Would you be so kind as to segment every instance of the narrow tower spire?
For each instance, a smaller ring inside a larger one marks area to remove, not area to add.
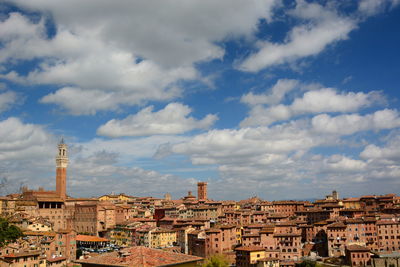
[[[64,139],[62,139],[60,143],[58,145],[58,153],[56,157],[56,192],[58,196],[64,200],[66,199],[66,171],[68,163],[67,149],[67,145],[64,143]]]

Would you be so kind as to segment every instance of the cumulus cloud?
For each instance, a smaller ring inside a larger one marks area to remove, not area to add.
[[[184,141],[185,137],[165,136],[157,136],[136,140],[107,140],[95,139],[88,142],[74,142],[67,139],[70,162],[68,169],[68,177],[67,181],[69,194],[76,196],[87,196],[116,192],[123,192],[141,196],[145,195],[160,196],[167,192],[171,193],[176,197],[184,196],[186,190],[194,190],[196,181],[192,178],[182,178],[175,175],[162,173],[152,170],[151,166],[146,169],[132,166],[132,161],[150,158],[155,152],[157,145],[167,142],[172,144]],[[55,184],[55,158],[57,151],[57,137],[41,125],[26,123],[15,117],[0,121],[0,162],[1,178],[7,178],[8,186],[0,194],[16,192],[19,186],[23,184],[35,189],[39,186],[43,186],[48,190],[54,190]],[[183,185],[177,189],[176,184]]]
[[[185,194],[187,190],[193,190],[197,181],[193,178],[181,178],[177,176],[168,174],[162,174],[156,171],[143,169],[144,168],[125,166],[119,166],[115,163],[119,162],[119,154],[102,150],[98,150],[84,157],[81,153],[76,154],[69,167],[68,174],[68,182],[69,190],[74,196],[94,194],[98,195],[105,194],[109,194],[113,192],[117,193],[121,192],[137,196],[152,196],[161,197],[166,193],[170,193],[176,198],[181,197]],[[180,185],[178,188],[176,184]]]
[[[269,91],[262,94],[255,94],[251,92],[241,97],[241,102],[250,105],[268,104],[269,105],[276,104],[280,103],[287,93],[294,89],[299,83],[297,80],[289,79],[279,79],[276,83]]]
[[[400,0],[363,0],[359,2],[358,9],[359,12],[364,15],[369,16],[377,14],[383,11],[387,8],[392,8],[400,4]]]
[[[314,129],[318,132],[322,133],[339,134],[352,134],[360,131],[373,130],[391,129],[395,128],[400,127],[400,118],[397,110],[387,109],[379,110],[372,114],[368,114],[363,116],[358,114],[349,114],[332,117],[327,114],[321,114],[316,116],[312,118],[312,125]]]
[[[309,3],[299,0],[295,9],[288,13],[305,22],[300,25],[295,26],[288,34],[283,43],[275,43],[267,41],[258,42],[258,51],[247,58],[239,65],[239,69],[246,71],[255,72],[264,68],[291,62],[306,57],[319,54],[329,45],[348,38],[348,34],[357,27],[357,21],[347,17],[339,15],[336,10],[327,6],[323,6],[315,3]]]
[[[49,37],[47,33],[45,15],[37,22],[19,13],[10,13],[9,17],[0,22],[0,36],[3,46],[0,50],[0,58],[6,70],[0,77],[16,82],[27,84],[49,84],[61,87],[58,91],[51,93],[43,98],[42,102],[60,105],[73,115],[92,114],[102,110],[115,110],[124,105],[134,105],[152,100],[159,101],[169,100],[180,95],[179,82],[201,78],[193,64],[219,58],[224,55],[224,49],[216,43],[232,37],[250,37],[255,30],[259,19],[271,20],[272,12],[277,0],[255,1],[236,0],[232,1],[200,1],[190,2],[174,0],[160,2],[154,1],[134,1],[122,2],[117,5],[104,1],[71,2],[67,5],[62,1],[47,3],[40,1],[20,1],[16,0],[11,2],[25,8],[51,15],[55,24],[56,32],[54,36]],[[26,74],[19,73],[12,70],[9,63],[34,59],[40,63]],[[88,97],[80,101],[79,105],[72,104],[80,93]]]
[[[178,103],[169,103],[164,109],[154,112],[153,111],[153,106],[148,107],[143,109],[136,114],[128,116],[124,119],[120,120],[113,119],[98,128],[97,134],[110,137],[135,136],[141,136],[163,134],[181,134],[196,129],[207,129],[217,120],[217,116],[210,114],[201,120],[198,120],[192,117],[188,117],[192,110],[188,106]]]
[[[371,105],[375,103],[377,99],[381,99],[383,97],[377,92],[364,93],[360,92],[357,93],[353,92],[339,92],[335,89],[331,88],[323,88],[318,90],[308,91],[300,98],[296,98],[290,105],[285,105],[281,104],[268,107],[258,105],[252,108],[248,117],[243,120],[240,124],[242,127],[262,125],[268,125],[276,121],[287,120],[295,116],[303,114],[310,114],[326,112],[353,112]]]
[[[26,123],[15,117],[11,117],[4,120],[0,121],[0,169],[1,171],[0,178],[6,178],[8,181],[8,185],[0,194],[16,192],[20,184],[25,184],[31,186],[36,186],[45,177],[50,173],[54,173],[54,157],[56,153],[56,141],[53,135],[48,132],[45,128],[40,125],[34,124]]]
[[[273,162],[277,155],[290,153],[296,151],[306,151],[312,147],[328,142],[329,139],[312,135],[307,126],[299,122],[293,122],[287,124],[270,127],[244,128],[236,130],[231,130],[227,129],[221,130],[211,130],[206,133],[198,135],[188,141],[170,146],[171,152],[173,153],[189,155],[193,164],[222,164],[235,162],[236,163],[252,162],[252,164],[258,162]]]
[[[6,91],[8,92],[0,93],[0,112],[2,112],[9,109],[12,105],[16,103],[17,99],[18,98],[16,93],[12,91]]]
[[[10,161],[18,159],[29,160],[31,156],[35,158],[41,156],[48,155],[49,144],[51,145],[53,138],[44,128],[39,125],[23,123],[20,119],[13,117],[0,121],[0,159],[3,161]]]
[[[380,146],[375,144],[370,144],[366,146],[364,150],[360,154],[360,156],[365,159],[378,161],[382,162],[386,162],[394,167],[393,164],[398,165],[397,163],[400,158],[400,152],[398,148],[400,147],[400,138],[397,131],[393,136],[390,136],[385,144]]]
[[[58,104],[74,115],[94,115],[97,111],[114,110],[118,110],[120,105],[126,105],[139,104],[147,94],[146,92],[140,93],[142,92],[110,92],[99,90],[90,90],[73,87],[64,87],[41,98],[39,102],[50,104]],[[157,95],[153,92],[151,93],[157,100],[165,100],[177,96],[181,91],[177,88],[170,88]],[[91,101],[87,100],[91,99]]]
[[[333,155],[323,161],[326,168],[336,171],[343,172],[348,172],[346,171],[355,172],[364,170],[367,166],[367,163],[361,160],[352,159],[348,157],[341,155],[337,155]]]

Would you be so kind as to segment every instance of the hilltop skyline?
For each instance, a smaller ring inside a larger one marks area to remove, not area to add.
[[[335,189],[344,197],[377,194],[396,193],[400,187],[400,117],[399,112],[400,60],[400,4],[399,0],[373,1],[280,1],[276,0],[254,1],[122,1],[117,4],[106,1],[28,1],[15,0],[0,2],[0,178],[7,178],[9,194],[22,184],[34,189],[43,185],[47,190],[55,188],[55,158],[58,143],[63,137],[69,148],[69,164],[67,174],[68,194],[74,197],[97,196],[113,192],[133,195],[162,197],[166,192],[176,199],[195,189],[198,181],[208,181],[210,199],[245,199],[255,195],[266,200],[321,198]]]

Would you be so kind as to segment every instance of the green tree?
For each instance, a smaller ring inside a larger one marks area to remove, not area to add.
[[[8,221],[6,219],[2,218],[0,218],[0,247],[1,247],[11,242],[13,242],[19,238],[23,236],[23,234],[21,230],[17,227],[14,225],[10,225]]]
[[[222,255],[217,254],[212,256],[206,260],[202,267],[229,267],[229,264],[226,258]]]

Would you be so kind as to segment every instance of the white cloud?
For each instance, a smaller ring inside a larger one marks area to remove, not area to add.
[[[329,142],[329,137],[328,139],[321,137],[315,136],[307,129],[308,125],[303,125],[300,121],[272,127],[243,128],[238,130],[212,130],[206,133],[198,135],[187,141],[179,144],[171,145],[169,149],[173,153],[190,155],[193,164],[223,164],[231,162],[243,164],[260,162],[268,162],[277,155],[290,153],[296,151],[307,150],[322,143]]]
[[[392,8],[398,5],[400,2],[399,0],[362,0],[360,1],[359,2],[358,11],[362,14],[368,16],[374,15],[379,13],[383,11],[387,8]]]
[[[362,158],[376,161],[383,162],[393,165],[393,164],[397,165],[400,158],[400,150],[398,149],[400,146],[400,138],[397,131],[395,135],[390,137],[389,138],[385,145],[380,146],[373,144],[368,144],[365,148],[360,154]]]
[[[12,91],[7,91],[3,93],[0,93],[0,113],[4,111],[9,109],[12,105],[16,103],[18,97],[16,93]]]
[[[0,122],[0,160],[5,161],[10,161],[18,159],[21,160],[28,160],[32,157],[37,158],[35,157],[46,155],[49,153],[48,149],[53,140],[52,136],[45,131],[41,126],[33,124],[25,124],[18,118],[11,117]]]
[[[163,134],[181,134],[196,129],[208,129],[217,120],[217,116],[210,114],[201,120],[198,120],[192,117],[188,117],[192,111],[188,106],[178,103],[169,103],[164,109],[154,112],[153,111],[153,106],[148,107],[143,109],[136,114],[129,116],[122,120],[118,120],[114,119],[99,127],[96,134],[111,137],[134,136],[141,136]]]
[[[73,142],[68,136],[66,140],[68,146],[70,162],[68,168],[68,176],[67,181],[68,193],[74,196],[88,196],[116,192],[123,192],[142,196],[146,195],[161,196],[168,191],[176,197],[182,197],[187,190],[194,190],[196,181],[192,178],[181,178],[177,176],[158,172],[150,169],[155,166],[149,163],[149,169],[140,168],[135,166],[138,161],[145,159],[149,161],[159,145],[166,142],[174,143],[184,141],[185,137],[167,136],[156,136],[147,138],[118,140],[107,140],[95,139],[88,142]],[[0,194],[16,192],[22,183],[30,188],[36,189],[41,186],[48,190],[54,190],[55,184],[55,158],[57,151],[57,138],[40,125],[25,123],[17,118],[12,117],[0,122],[0,178],[7,178],[9,184]],[[177,189],[176,184],[180,184],[182,186]]]
[[[148,101],[163,101],[172,99],[180,95],[179,82],[183,80],[201,79],[195,68],[194,63],[220,58],[224,55],[224,49],[216,43],[234,37],[250,37],[256,29],[259,18],[270,20],[272,10],[276,4],[276,0],[252,1],[243,0],[227,1],[185,1],[177,0],[161,1],[126,1],[112,4],[107,1],[72,1],[67,4],[63,1],[45,2],[36,0],[28,1],[12,1],[22,7],[49,14],[54,20],[57,31],[51,38],[47,36],[44,17],[37,23],[18,13],[11,13],[8,18],[0,22],[0,37],[4,45],[0,51],[0,58],[7,70],[0,77],[16,82],[27,84],[52,84],[62,88],[44,98],[42,102],[58,104],[72,114],[93,114],[100,110],[114,110],[124,105],[134,105]],[[12,62],[37,59],[41,62],[26,75],[14,72],[10,67]],[[72,104],[80,93],[89,97],[78,101],[79,105]]]
[[[0,121],[0,169],[1,171],[0,178],[7,178],[8,184],[2,193],[11,193],[16,191],[21,183],[31,186],[35,186],[42,181],[43,177],[45,177],[50,173],[54,174],[54,157],[56,153],[56,141],[53,135],[47,132],[41,125],[25,123],[15,117],[11,117],[4,120]]]
[[[112,192],[129,194],[137,196],[150,196],[161,197],[167,192],[172,194],[176,198],[181,197],[189,190],[194,189],[197,181],[193,178],[188,178],[184,179],[174,175],[160,173],[156,171],[143,169],[138,167],[120,166],[115,163],[119,163],[119,154],[108,152],[104,150],[98,150],[84,157],[81,153],[76,154],[69,166],[68,175],[68,191],[74,196],[79,196],[93,194],[99,195],[108,194]],[[178,188],[176,184],[180,185]]]
[[[387,109],[379,110],[372,114],[368,114],[363,116],[358,114],[349,114],[332,117],[326,114],[318,115],[312,118],[312,125],[314,129],[318,132],[322,133],[339,134],[352,134],[356,132],[370,130],[374,130],[391,129],[395,128],[400,127],[400,118],[398,112],[395,110]]]
[[[364,170],[367,166],[367,163],[361,160],[357,160],[349,158],[345,156],[336,154],[331,156],[324,161],[324,163],[325,167],[334,171],[343,172],[351,171],[355,172]]]
[[[276,83],[269,91],[269,93],[258,94],[254,94],[251,92],[241,97],[241,102],[249,105],[270,104],[268,105],[280,103],[287,93],[294,89],[300,83],[296,80],[290,79],[279,79]]]
[[[119,105],[126,105],[139,104],[145,97],[161,100],[165,100],[177,96],[181,91],[177,88],[171,88],[163,91],[163,92],[125,92],[121,91],[117,92],[110,92],[99,90],[90,90],[72,87],[65,87],[43,97],[39,102],[51,104],[57,104],[63,107],[74,115],[94,115],[97,111],[114,110],[119,109]],[[149,93],[153,95],[151,96],[146,94]]]
[[[323,88],[318,90],[308,91],[300,98],[296,98],[290,105],[277,105],[266,108],[259,105],[252,108],[248,117],[246,118],[240,123],[241,127],[264,125],[268,125],[276,121],[287,120],[295,116],[303,114],[311,114],[325,112],[353,112],[371,105],[376,104],[376,100],[383,97],[377,92],[364,93],[360,92],[356,93],[355,92],[341,93],[332,88]]]
[[[295,26],[288,34],[283,43],[274,43],[267,41],[259,42],[258,45],[259,50],[247,58],[240,64],[239,69],[246,71],[255,72],[267,67],[293,62],[301,58],[316,55],[323,51],[327,46],[339,41],[347,39],[349,33],[357,27],[356,21],[348,17],[340,16],[336,11],[331,8],[322,6],[315,3],[309,3],[299,0],[295,9],[289,13],[295,17],[305,21],[303,24]]]

